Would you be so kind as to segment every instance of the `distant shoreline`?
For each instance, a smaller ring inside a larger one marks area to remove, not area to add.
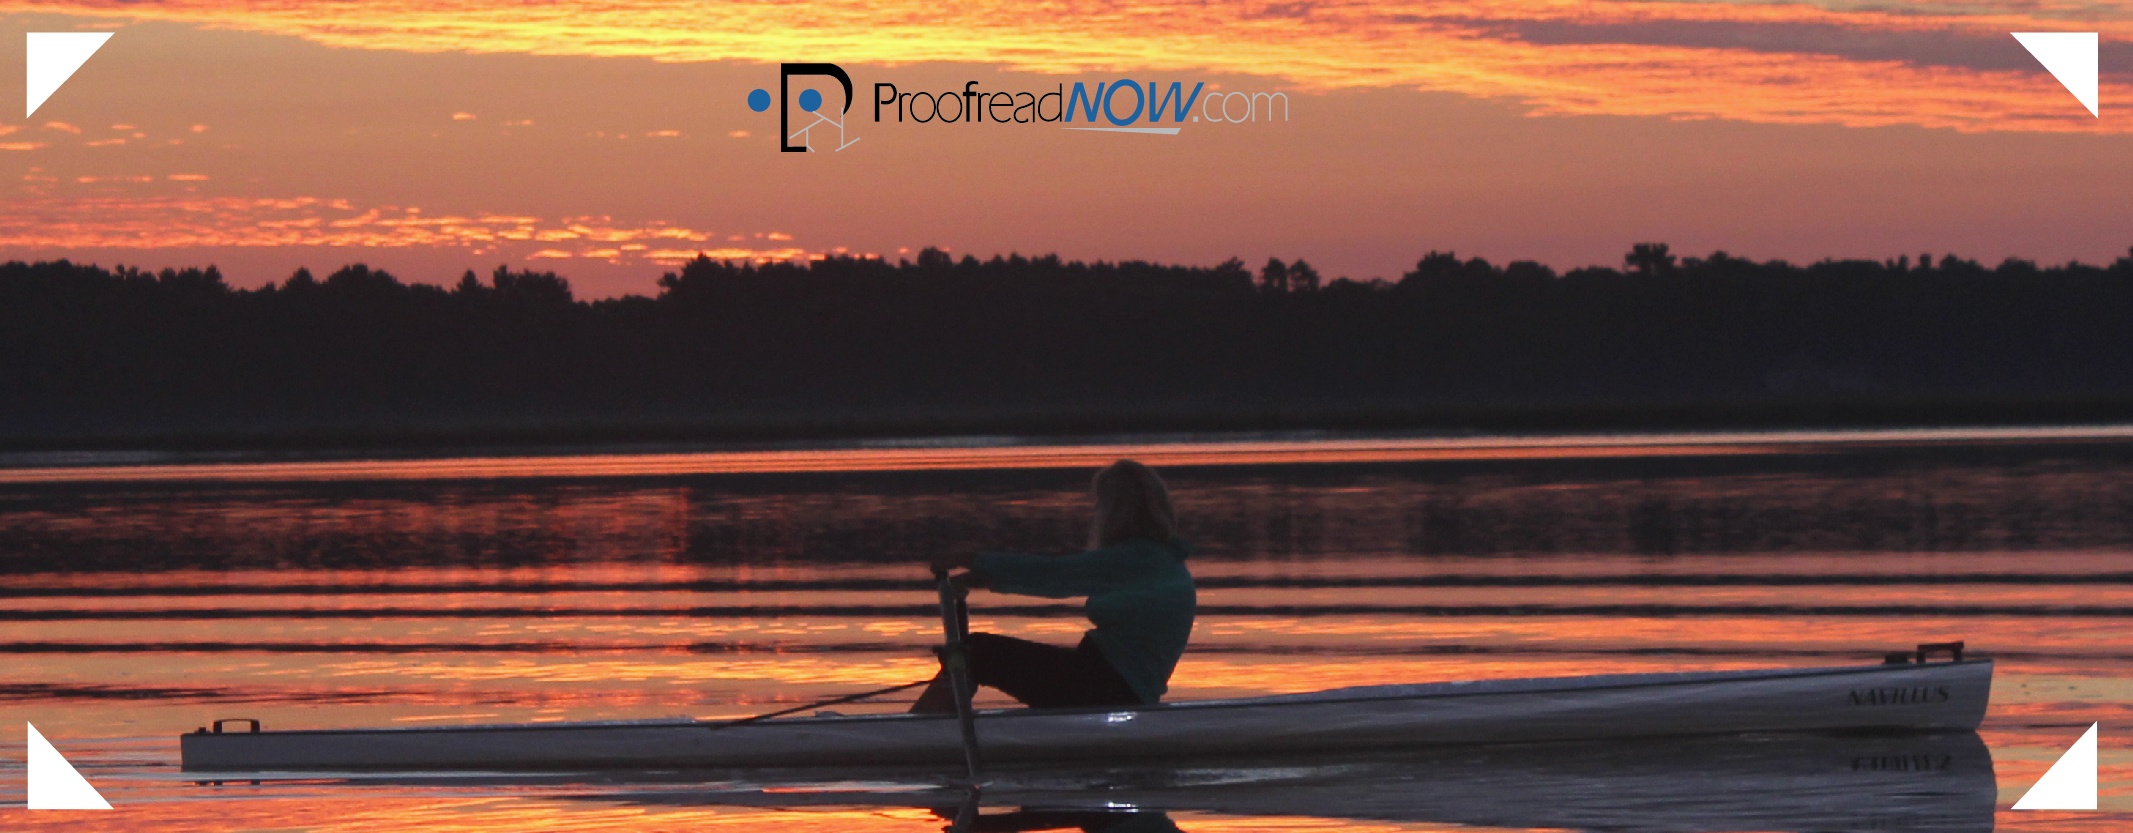
[[[147,273],[62,263],[0,263],[0,454],[99,452],[370,456],[581,448],[825,444],[956,436],[1069,437],[1307,432],[1409,436],[2118,424],[2133,418],[2133,254],[2105,266],[2009,261],[1992,268],[1958,258],[1756,263],[1722,254],[1678,259],[1661,244],[1636,244],[1620,270],[1592,267],[1560,275],[1527,261],[1501,265],[1431,251],[1397,282],[1322,281],[1306,263],[1271,261],[1255,275],[1237,260],[1209,266],[1064,261],[1054,256],[956,260],[930,249],[913,262],[852,258],[763,266],[698,259],[662,278],[659,297],[580,302],[559,275],[498,269],[486,282],[470,272],[448,291],[359,266],[248,291],[229,287],[213,269]]]

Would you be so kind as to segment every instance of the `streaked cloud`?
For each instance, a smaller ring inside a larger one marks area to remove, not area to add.
[[[1620,44],[1814,54],[1866,62],[1901,62],[1914,65],[1985,71],[2035,72],[2037,63],[2025,50],[2005,48],[2011,37],[2003,31],[1954,27],[1914,29],[1851,26],[1834,20],[1793,21],[1757,21],[1664,19],[1603,22],[1560,20],[1510,21],[1471,21],[1498,34],[1538,45]],[[2104,42],[2101,46],[2101,64],[2106,67],[2133,67],[2133,44]]]
[[[139,19],[294,35],[331,46],[379,50],[639,57],[671,62],[825,60],[849,64],[969,63],[1042,73],[1203,72],[1270,77],[1307,91],[1390,86],[1517,101],[1535,115],[1623,115],[1781,123],[1932,126],[1968,131],[2133,131],[2122,122],[2071,117],[2052,80],[2031,65],[2007,31],[2084,29],[2103,31],[2106,44],[2133,35],[2133,10],[2122,4],[2086,5],[2050,0],[1873,3],[1575,2],[1568,0],[1455,0],[1451,2],[1248,2],[1180,6],[1153,2],[980,3],[948,4],[846,0],[793,5],[763,0],[703,5],[672,0],[630,0],[534,7],[494,0],[297,3],[177,0],[153,5],[115,2],[17,4],[16,8]],[[2123,76],[2107,84],[2126,92]]]
[[[116,136],[99,131],[89,131],[73,124],[62,122],[48,122],[37,126],[0,126],[0,138],[20,133],[16,140],[0,145],[0,149],[21,150],[35,150],[47,147],[62,148],[76,147],[89,148],[107,148],[134,145],[155,145],[168,146],[184,144],[182,139],[170,138],[152,140],[149,134],[131,125],[113,125],[110,130],[125,134]],[[42,141],[28,141],[31,135],[36,135]],[[24,130],[38,131],[33,134]]]
[[[532,260],[595,260],[613,264],[644,263],[673,265],[703,253],[718,259],[763,261],[805,259],[824,254],[792,244],[792,236],[778,231],[728,236],[657,222],[628,224],[603,216],[544,218],[501,213],[431,214],[417,207],[356,205],[347,200],[312,197],[272,198],[169,196],[98,196],[94,197],[15,199],[0,206],[0,248],[73,250],[284,247],[417,248],[459,249],[469,254]],[[156,181],[154,176],[78,177],[77,184],[138,184]],[[174,174],[166,178],[185,182],[206,179],[200,175]]]

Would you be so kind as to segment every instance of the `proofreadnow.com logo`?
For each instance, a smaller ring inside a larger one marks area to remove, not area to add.
[[[907,89],[890,80],[870,84],[871,124],[934,125],[1052,126],[1065,130],[1178,136],[1188,124],[1223,125],[1289,122],[1291,101],[1285,92],[1212,91],[1206,81],[1119,79],[1115,80],[1062,82],[1049,89],[985,89],[974,79],[952,90]],[[776,100],[767,89],[753,89],[746,98],[750,109],[761,114],[775,105],[779,110],[781,152],[841,151],[859,142],[850,114],[855,103],[853,78],[839,66],[828,63],[782,63]],[[811,85],[792,96],[795,76],[834,80],[842,100],[832,103]],[[796,130],[793,108],[801,111]]]

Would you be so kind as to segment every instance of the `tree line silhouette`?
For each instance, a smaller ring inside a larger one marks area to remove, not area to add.
[[[410,282],[359,264],[254,289],[231,288],[215,268],[154,271],[53,262],[0,264],[0,445],[20,449],[108,446],[738,439],[895,434],[1352,428],[1493,430],[2129,419],[2133,403],[2133,253],[2107,266],[2006,261],[1992,267],[1950,255],[1792,264],[1727,256],[1678,257],[1662,244],[1636,244],[1620,266],[1556,271],[1528,260],[1501,265],[1432,250],[1396,281],[1323,280],[1307,262],[1271,260],[1255,271],[1236,259],[1210,267],[1014,256],[981,259],[929,249],[903,262],[838,256],[810,263],[728,263],[700,257],[659,278],[657,296],[580,301],[557,274],[498,267],[485,281],[469,271],[452,287]]]

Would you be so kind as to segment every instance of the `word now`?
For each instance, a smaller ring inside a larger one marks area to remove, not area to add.
[[[1138,121],[1155,124],[1205,120],[1217,122],[1247,120],[1264,105],[1269,113],[1278,100],[1285,112],[1288,98],[1282,93],[1231,93],[1208,96],[1203,113],[1194,114],[1193,107],[1200,102],[1205,82],[1195,82],[1189,93],[1180,81],[1169,82],[1167,89],[1158,82],[1119,81],[1090,84],[1075,82],[1070,91],[1063,83],[1050,92],[980,90],[972,80],[961,91],[905,92],[892,83],[875,83],[874,121],[881,122],[889,114],[896,121],[959,123],[1013,123],[1103,121],[1122,128]],[[1246,117],[1240,118],[1231,106],[1233,99],[1242,99]],[[1216,101],[1223,102],[1219,110],[1211,109]],[[883,112],[893,106],[893,115]]]

